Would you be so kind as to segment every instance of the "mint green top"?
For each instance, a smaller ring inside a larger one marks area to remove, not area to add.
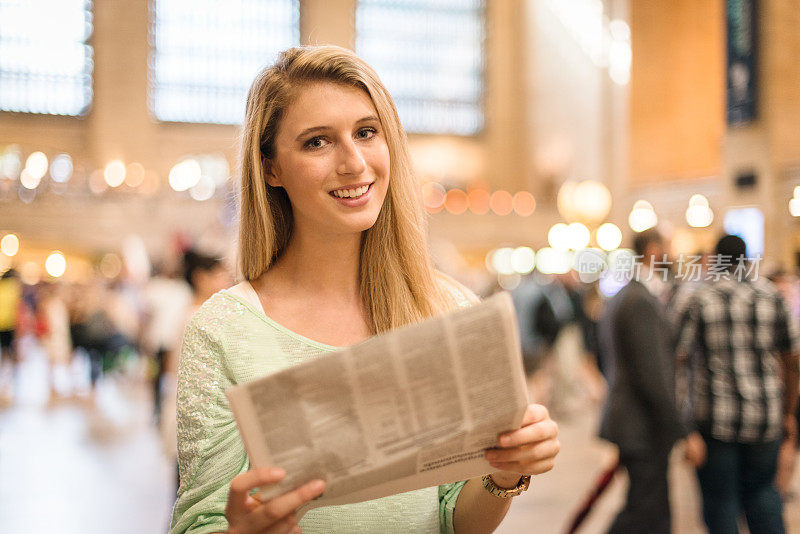
[[[340,348],[316,342],[295,333],[268,318],[258,304],[235,290],[223,290],[210,298],[192,317],[186,327],[180,359],[178,378],[177,424],[180,478],[180,485],[173,513],[170,534],[188,533],[201,534],[226,531],[228,525],[224,513],[231,479],[249,469],[249,461],[224,392],[228,388],[281,370]],[[409,492],[355,504],[317,508],[308,512],[299,522],[304,534],[327,533],[453,533],[453,513],[463,482]],[[460,306],[468,306],[471,298],[467,290],[442,280]]]

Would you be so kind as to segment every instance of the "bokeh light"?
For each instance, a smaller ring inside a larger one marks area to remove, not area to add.
[[[714,216],[712,211],[709,207],[699,206],[691,206],[686,210],[685,217],[687,222],[691,227],[700,228],[708,227],[713,221]]]
[[[68,182],[72,176],[74,167],[72,159],[69,154],[62,153],[55,156],[50,165],[50,175],[54,182],[62,184]]]
[[[202,174],[201,168],[198,162],[192,158],[188,158],[178,163],[172,167],[169,176],[169,183],[172,189],[179,192],[187,190],[197,184]]]
[[[529,191],[519,191],[514,196],[512,200],[513,210],[517,215],[525,217],[532,215],[536,208],[536,201],[534,196]]]
[[[136,188],[143,184],[145,177],[145,169],[143,165],[137,162],[132,162],[126,166],[125,173],[124,183],[131,188]]]
[[[37,180],[41,180],[46,175],[49,166],[47,156],[42,152],[37,151],[30,154],[26,161],[25,168],[30,175]]]
[[[46,272],[51,276],[55,278],[61,277],[66,272],[66,260],[63,254],[59,251],[54,251],[46,258],[45,266]]]
[[[211,199],[215,192],[216,187],[214,181],[208,176],[202,175],[197,183],[189,189],[190,196],[195,200],[200,201],[205,201]]]
[[[126,173],[126,168],[123,162],[119,160],[113,160],[107,164],[104,170],[104,179],[108,186],[115,188],[119,186],[124,182]]]
[[[19,176],[22,168],[22,152],[19,145],[8,145],[0,156],[0,178],[4,178],[12,180],[16,180]]]
[[[792,198],[789,202],[789,210],[791,215],[795,217],[800,217],[800,198]]]
[[[118,254],[112,253],[107,253],[102,258],[100,262],[99,269],[103,276],[109,279],[115,279],[120,273],[122,269],[122,261]]]
[[[577,185],[576,181],[566,181],[561,186],[557,194],[557,209],[563,218],[569,220],[573,220],[577,218],[577,214],[572,201]]]
[[[20,183],[25,189],[33,190],[37,188],[41,182],[41,178],[31,173],[28,166],[21,171],[20,178]]]
[[[510,275],[516,272],[512,262],[513,249],[509,247],[503,247],[496,250],[492,253],[491,261],[492,269],[497,273],[501,275]]]
[[[706,197],[700,194],[695,194],[690,198],[689,202],[689,206],[699,206],[708,207],[709,203]]]
[[[447,211],[452,214],[462,214],[468,209],[468,198],[465,191],[458,189],[451,189],[447,191],[445,198],[444,206]]]
[[[558,250],[567,250],[570,245],[570,232],[568,226],[564,223],[557,223],[552,226],[548,232],[548,242],[551,248]]]
[[[535,267],[535,253],[533,249],[525,246],[515,248],[511,255],[511,265],[514,271],[521,274],[529,274]]]
[[[426,182],[422,187],[422,198],[424,206],[429,213],[437,213],[443,208],[445,200],[446,192],[445,188],[440,184],[436,182]]]
[[[512,196],[508,191],[502,190],[497,190],[491,194],[490,201],[490,207],[495,214],[503,216],[510,214],[513,208]]]
[[[508,291],[512,291],[518,287],[521,281],[521,277],[520,274],[515,272],[510,274],[498,274],[498,283],[502,289]]]
[[[214,183],[216,190],[224,185],[230,178],[230,169],[226,158],[223,154],[217,153],[206,155],[200,158],[200,163],[202,170],[202,174],[211,178]]]
[[[480,215],[486,214],[490,208],[490,195],[488,191],[480,188],[469,190],[468,197],[469,210],[473,213]]]
[[[590,232],[584,224],[575,222],[568,225],[568,248],[574,250],[579,250],[588,246],[591,237]]]
[[[18,253],[19,249],[19,238],[14,234],[6,234],[0,241],[0,251],[7,256],[12,257]]]
[[[613,250],[619,247],[622,241],[622,233],[618,226],[612,223],[604,223],[596,230],[596,241],[601,248],[607,251]]]
[[[557,207],[559,212],[565,219],[585,222],[589,224],[594,224],[604,219],[610,211],[612,199],[609,189],[602,183],[595,180],[585,180],[580,182],[570,181],[564,182],[560,188],[557,197]]]
[[[565,274],[571,269],[572,261],[572,254],[566,250],[546,247],[539,250],[536,254],[536,269],[543,274]]]
[[[628,220],[629,226],[636,232],[640,232],[656,226],[658,222],[657,216],[652,206],[648,201],[640,200],[635,203],[633,208],[629,215]]]
[[[594,180],[585,180],[577,184],[574,191],[572,200],[577,219],[583,221],[590,223],[598,222],[604,219],[608,214],[610,210],[612,202],[612,198],[609,189],[603,184]]]
[[[695,194],[690,198],[689,205],[685,213],[685,218],[690,227],[701,228],[709,226],[712,222],[714,218],[713,211],[710,209],[708,201],[706,197],[699,194]]]

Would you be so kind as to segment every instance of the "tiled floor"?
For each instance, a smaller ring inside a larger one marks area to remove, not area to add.
[[[165,532],[170,514],[173,470],[162,453],[158,436],[151,424],[148,391],[139,381],[107,379],[100,390],[96,408],[91,408],[84,403],[70,402],[47,407],[44,380],[46,369],[43,359],[34,353],[19,371],[21,393],[15,406],[0,412],[0,530],[5,534],[35,534],[55,532],[62,534],[144,534]],[[598,410],[591,406],[583,406],[560,420],[562,448],[555,470],[535,479],[528,493],[516,499],[506,520],[497,532],[508,534],[527,533],[562,533],[595,478],[613,455],[612,449],[593,437]],[[675,529],[677,533],[703,532],[699,516],[697,488],[693,475],[680,460],[677,450],[671,470]],[[619,507],[625,492],[625,476],[618,474],[580,531],[587,534],[603,532]],[[789,532],[800,532],[800,499],[795,499],[786,510]],[[799,472],[793,487],[800,491]]]

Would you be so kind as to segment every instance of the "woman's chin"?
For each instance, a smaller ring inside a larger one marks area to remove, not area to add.
[[[377,218],[373,218],[356,225],[354,225],[354,232],[363,232],[372,228],[375,224]]]
[[[378,218],[378,214],[366,213],[356,215],[354,214],[347,217],[342,222],[342,226],[346,228],[348,232],[356,233],[366,231],[374,226]]]

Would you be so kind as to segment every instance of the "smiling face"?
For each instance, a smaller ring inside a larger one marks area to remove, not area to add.
[[[322,235],[359,233],[369,228],[375,223],[384,201],[388,187],[390,164],[389,150],[375,107],[366,92],[358,88],[327,82],[315,82],[300,88],[293,102],[282,117],[274,143],[274,158],[267,163],[266,180],[270,186],[285,188],[292,206],[295,232],[311,232]]]

